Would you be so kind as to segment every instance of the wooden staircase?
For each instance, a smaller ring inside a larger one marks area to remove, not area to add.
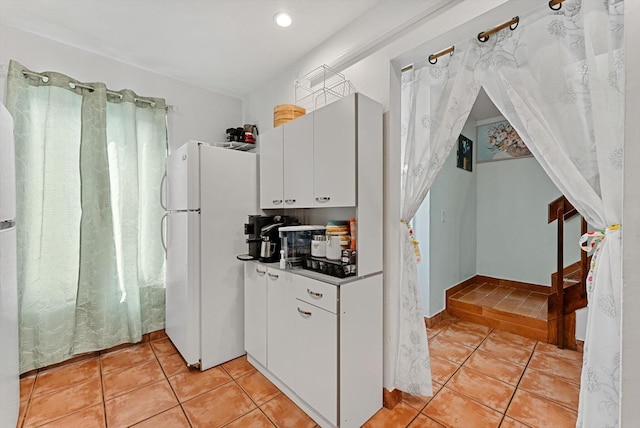
[[[590,260],[584,251],[581,255],[581,260],[568,266],[564,266],[564,222],[578,214],[577,210],[563,196],[549,203],[548,224],[557,220],[557,263],[556,272],[551,275],[551,287],[544,285],[529,284],[477,275],[447,290],[446,295],[446,315],[492,327],[556,345],[560,348],[577,350],[577,343],[575,337],[576,316],[575,311],[587,306],[586,277]],[[583,218],[581,227],[583,235],[587,230],[587,225]]]
[[[587,306],[586,277],[588,272],[589,260],[586,253],[582,252],[580,261],[566,267],[564,265],[564,222],[578,214],[577,209],[562,195],[548,205],[548,224],[557,220],[557,268],[551,279],[552,288],[548,303],[548,343],[556,344],[559,348],[578,349],[575,337],[576,310]],[[587,233],[587,222],[582,218],[581,233]]]

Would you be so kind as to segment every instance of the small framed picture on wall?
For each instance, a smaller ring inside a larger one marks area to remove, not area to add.
[[[469,139],[462,135],[460,135],[458,140],[457,161],[457,167],[463,169],[467,171],[472,171],[473,142]]]
[[[483,124],[477,127],[477,163],[500,160],[511,159],[533,156],[516,131],[507,120],[500,120],[496,122]]]

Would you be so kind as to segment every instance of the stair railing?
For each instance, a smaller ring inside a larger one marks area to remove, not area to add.
[[[555,277],[552,283],[552,289],[551,293],[556,296],[556,345],[561,349],[566,347],[565,334],[565,316],[566,306],[574,304],[571,302],[565,302],[564,277],[564,222],[578,214],[578,212],[572,204],[563,195],[550,203],[548,207],[548,224],[557,220],[557,247],[556,272]],[[588,260],[585,252],[581,252],[581,259],[580,263],[581,271],[580,279],[583,290],[586,283],[587,269]],[[587,230],[587,222],[582,218],[581,230],[583,235]],[[580,293],[581,297],[584,292]],[[571,311],[575,311],[574,307]]]

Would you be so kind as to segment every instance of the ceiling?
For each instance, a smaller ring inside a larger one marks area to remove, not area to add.
[[[315,48],[331,38],[333,61],[376,41],[396,34],[425,18],[433,8],[453,0],[127,0],[0,0],[1,23],[200,87],[239,97],[246,95],[266,84],[280,73],[291,68]],[[498,112],[482,90],[470,115],[477,120],[498,116]],[[281,28],[274,24],[273,16],[282,10],[292,14],[293,24],[287,28]]]
[[[440,0],[293,0],[0,0],[1,23],[82,49],[211,90],[238,96],[245,95],[267,83],[279,73],[294,65],[313,49],[335,34],[341,32],[350,36],[341,43],[342,50],[353,49],[401,25]],[[294,22],[289,28],[281,28],[274,24],[273,16],[280,11],[290,12]],[[358,27],[358,31],[349,31],[350,26]]]

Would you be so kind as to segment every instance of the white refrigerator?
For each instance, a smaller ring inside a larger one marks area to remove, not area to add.
[[[18,348],[18,309],[16,269],[16,236],[15,219],[16,215],[15,194],[15,174],[13,120],[10,114],[4,105],[0,102],[0,421],[7,426],[16,426],[19,412],[19,371]]]
[[[204,370],[238,357],[244,354],[243,263],[235,257],[247,251],[244,223],[248,215],[257,212],[257,154],[210,146],[197,142],[188,142],[170,154],[167,160],[166,281],[166,333],[189,365]]]

